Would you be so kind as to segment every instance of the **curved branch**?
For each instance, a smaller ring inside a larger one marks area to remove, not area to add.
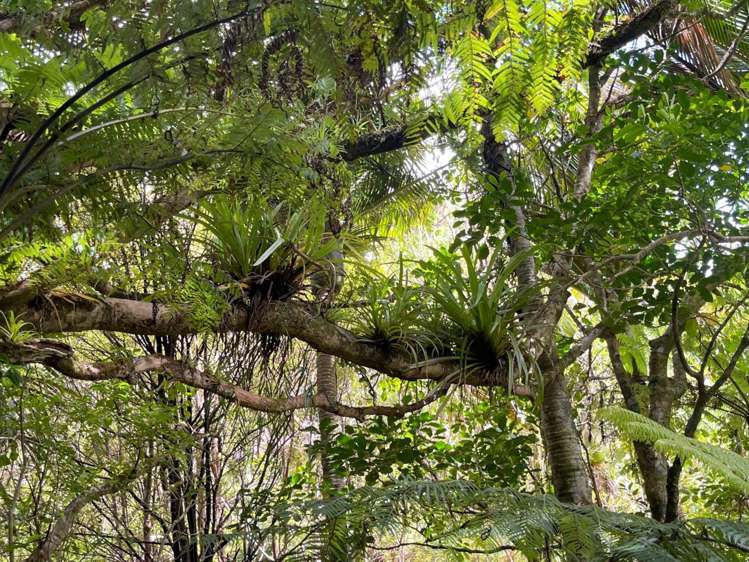
[[[89,504],[105,496],[121,491],[133,479],[127,479],[122,481],[110,481],[91,488],[67,504],[59,518],[55,520],[46,536],[32,553],[26,558],[26,562],[44,562],[50,560],[52,555],[58,552],[61,545],[70,532],[80,511]]]
[[[69,378],[86,381],[121,380],[134,384],[144,372],[157,371],[167,374],[171,380],[218,395],[248,409],[270,413],[282,413],[302,409],[316,407],[343,417],[362,419],[367,416],[378,415],[397,417],[422,409],[446,394],[449,385],[441,384],[423,398],[407,404],[393,405],[353,406],[332,402],[321,392],[282,398],[268,397],[251,392],[237,385],[223,382],[211,374],[164,355],[153,354],[118,362],[94,363],[80,363],[73,358],[73,350],[67,345],[53,340],[35,340],[16,344],[0,343],[0,350],[14,362],[20,364],[42,364]]]
[[[419,363],[410,355],[366,341],[315,313],[302,303],[290,302],[271,302],[250,313],[246,307],[232,307],[213,330],[217,333],[244,331],[284,335],[304,341],[317,350],[403,380],[442,380],[461,371],[460,361],[453,359],[436,360]],[[107,298],[99,299],[79,294],[54,291],[47,294],[34,295],[34,287],[27,285],[21,291],[19,287],[9,302],[8,296],[0,297],[0,309],[12,309],[41,334],[80,332],[97,330],[146,335],[172,335],[193,334],[197,332],[186,311],[174,306],[119,298]],[[507,386],[506,373],[471,373],[463,373],[460,378],[463,383],[476,386]],[[517,396],[533,396],[530,388],[518,385],[512,389]]]
[[[564,370],[575,361],[591,347],[595,340],[604,336],[608,329],[606,325],[602,322],[590,328],[577,343],[573,344],[569,350],[560,360],[560,364]]]

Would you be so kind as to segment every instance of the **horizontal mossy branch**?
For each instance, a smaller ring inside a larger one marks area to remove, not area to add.
[[[300,302],[270,302],[251,314],[246,307],[232,307],[215,328],[216,333],[243,331],[283,335],[303,341],[318,351],[330,354],[357,365],[369,368],[402,380],[431,380],[440,381],[450,378],[456,382],[477,386],[507,386],[506,373],[462,372],[461,362],[452,358],[418,362],[413,356],[362,339],[351,332],[331,322]],[[57,291],[30,297],[29,292],[34,288],[27,288],[22,298],[18,291],[10,302],[0,297],[0,309],[11,309],[40,334],[71,333],[98,330],[143,335],[178,335],[193,334],[197,331],[190,321],[189,313],[174,306],[119,298],[99,299],[74,293]],[[512,390],[515,395],[532,396],[532,390],[526,386],[515,385]]]

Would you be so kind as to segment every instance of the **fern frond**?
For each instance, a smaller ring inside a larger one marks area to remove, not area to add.
[[[422,542],[445,550],[467,548],[489,552],[499,547],[514,549],[532,560],[539,560],[539,553],[547,551],[560,560],[661,560],[670,562],[682,560],[704,560],[727,561],[739,560],[749,538],[749,525],[706,519],[663,524],[643,516],[611,512],[595,507],[563,504],[551,496],[526,494],[503,488],[480,488],[465,481],[402,480],[380,487],[362,487],[326,503],[317,501],[292,507],[292,511],[315,516],[318,526],[329,525],[328,515],[346,523],[337,527],[346,533],[335,533],[331,538],[341,548],[354,543],[358,536],[399,536],[421,528]]]
[[[648,442],[653,444],[662,453],[681,457],[683,459],[691,459],[703,465],[716,475],[726,480],[727,484],[743,493],[749,493],[749,460],[731,451],[677,433],[644,416],[619,407],[612,407],[600,410],[599,415],[616,426],[623,435],[631,440]]]

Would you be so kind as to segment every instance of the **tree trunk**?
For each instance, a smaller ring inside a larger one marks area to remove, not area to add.
[[[656,451],[652,444],[638,441],[634,441],[634,446],[636,458],[643,482],[643,488],[653,519],[661,522],[665,521],[668,501],[667,494],[668,463],[662,455]],[[631,374],[627,371],[621,358],[618,340],[612,332],[605,336],[612,369],[623,396],[626,407],[636,413],[642,413],[642,408],[638,399],[635,384],[644,384],[635,364]],[[651,361],[651,367],[666,369],[661,363],[660,358],[654,356]],[[670,405],[666,410],[670,412]]]
[[[558,365],[553,335],[559,317],[553,311],[560,310],[567,296],[565,291],[552,291],[558,299],[544,308],[540,293],[532,296],[527,309],[523,313],[524,322],[536,332],[541,346],[540,361],[544,387],[541,421],[541,430],[545,448],[548,455],[556,494],[561,501],[578,504],[590,504],[592,494],[568,395],[564,386],[563,374]],[[497,179],[505,175],[515,190],[512,166],[505,143],[497,142],[492,131],[490,119],[486,119],[481,130],[484,138],[483,156],[486,172]],[[525,213],[521,207],[511,204],[508,196],[507,205],[514,217],[508,225],[514,232],[510,239],[511,253],[515,254],[531,250],[533,246],[527,234]],[[534,257],[530,252],[516,270],[520,289],[533,289],[537,284],[537,275]],[[551,320],[547,324],[546,317]]]
[[[682,472],[683,464],[681,457],[676,457],[668,471],[667,488],[667,494],[668,500],[666,514],[666,521],[669,522],[679,519],[680,501],[680,477]],[[684,431],[684,435],[689,438],[694,438],[695,434],[711,395],[710,393],[705,391],[704,386],[698,388],[698,397]],[[678,364],[680,360],[678,358],[674,360],[674,365]]]
[[[549,458],[555,494],[560,501],[577,504],[591,504],[591,490],[587,472],[583,460],[578,433],[574,420],[569,397],[565,388],[562,374],[556,366],[544,371],[544,391],[541,416],[541,429],[544,445]]]
[[[193,550],[191,546],[191,538],[187,522],[186,507],[185,485],[182,481],[182,471],[179,460],[175,457],[171,457],[167,462],[168,464],[166,478],[172,534],[171,546],[175,562],[197,562],[197,557],[193,557]]]
[[[343,487],[343,482],[334,472],[330,462],[329,451],[330,444],[335,432],[337,420],[335,415],[322,409],[318,409],[321,450],[320,457],[322,473],[321,492],[324,499],[330,499],[339,493]],[[317,351],[316,357],[317,379],[317,390],[326,396],[329,402],[333,403],[337,402],[337,380],[334,356]],[[343,522],[333,519],[324,529],[326,535],[320,554],[323,562],[342,562],[348,559],[346,552],[334,547],[333,543],[337,527]]]
[[[322,487],[323,497],[329,498],[342,488],[342,480],[333,473],[328,452],[331,440],[337,422],[336,415],[322,409],[318,409],[319,426],[321,447]],[[318,391],[324,394],[330,403],[337,403],[337,380],[334,356],[319,352],[316,354],[317,376],[317,385]]]
[[[648,503],[652,518],[663,523],[667,518],[668,499],[667,494],[668,464],[664,458],[651,444],[635,441],[634,446],[638,466],[643,479],[643,489]]]
[[[666,484],[667,502],[665,517],[666,522],[676,521],[679,517],[680,505],[680,478],[682,470],[682,462],[680,457],[676,457],[668,471]]]

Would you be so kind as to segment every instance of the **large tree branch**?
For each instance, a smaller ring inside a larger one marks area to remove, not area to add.
[[[570,347],[566,354],[564,354],[560,360],[560,364],[564,370],[565,369],[578,359],[582,355],[590,349],[596,339],[601,338],[608,329],[605,324],[602,322],[592,327],[583,336],[581,339]]]
[[[658,452],[651,443],[639,441],[633,441],[637,460],[643,480],[643,487],[653,518],[659,521],[663,521],[666,515],[667,501],[666,487],[668,466],[662,454]],[[639,387],[643,382],[639,376],[636,365],[633,365],[633,372],[629,373],[624,365],[621,355],[618,339],[612,331],[607,331],[604,336],[607,344],[612,369],[628,409],[636,413],[641,413],[642,407],[638,396],[640,388]]]
[[[85,381],[120,380],[135,384],[142,374],[152,371],[164,372],[171,380],[218,395],[244,408],[270,413],[280,413],[314,407],[345,417],[360,419],[372,415],[398,417],[423,408],[446,394],[448,387],[447,383],[440,385],[421,399],[407,404],[394,405],[352,406],[330,401],[324,393],[306,394],[283,398],[266,397],[249,391],[237,385],[221,381],[213,375],[170,357],[156,354],[134,358],[119,362],[83,363],[75,360],[72,349],[65,344],[52,340],[35,340],[13,345],[6,343],[0,345],[0,349],[12,362],[20,364],[42,364],[70,378]]]
[[[415,363],[416,359],[411,356],[362,339],[322,317],[303,304],[292,302],[271,302],[250,313],[246,307],[233,307],[215,328],[215,332],[249,331],[284,335],[304,341],[317,350],[403,380],[443,380],[459,372],[461,368],[459,360],[443,359]],[[41,334],[80,332],[98,330],[147,335],[192,334],[198,330],[191,324],[188,313],[173,306],[119,298],[97,299],[72,293],[54,292],[29,299],[30,287],[24,287],[23,307],[0,298],[0,308],[12,309]],[[507,384],[506,373],[463,373],[460,380],[466,384],[480,386],[502,386]],[[528,387],[517,386],[512,389],[515,394],[529,396],[533,393]]]
[[[59,552],[60,547],[69,534],[79,513],[83,508],[107,495],[118,492],[127,486],[134,478],[128,477],[120,480],[112,480],[90,488],[67,504],[62,513],[52,524],[46,537],[40,542],[35,550],[26,558],[26,562],[46,562],[55,554]]]
[[[63,542],[67,539],[80,512],[88,505],[108,495],[114,494],[127,489],[138,477],[160,463],[161,459],[157,457],[151,457],[142,462],[135,464],[129,471],[90,487],[67,504],[59,515],[51,524],[47,533],[30,555],[26,558],[24,562],[45,562],[57,557]]]
[[[33,30],[37,32],[44,28],[63,22],[69,29],[74,30],[79,29],[83,27],[82,17],[85,12],[96,7],[105,6],[109,0],[78,0],[67,5],[54,8],[42,16],[40,24]],[[24,14],[15,13],[13,14],[0,14],[0,32],[4,32],[9,33],[18,31],[25,18]]]
[[[588,106],[585,121],[586,135],[591,137],[600,131],[602,121],[602,114],[600,106],[601,100],[601,70],[599,65],[591,65],[588,72]],[[574,187],[574,197],[580,200],[590,191],[594,166],[597,158],[597,150],[594,142],[589,142],[583,145],[579,153],[577,172]]]
[[[618,26],[590,48],[585,62],[585,66],[597,65],[606,57],[625,45],[652,31],[672,13],[678,7],[679,2],[675,0],[660,0],[623,24]]]
[[[370,156],[393,151],[415,143],[426,138],[432,134],[431,129],[423,128],[418,129],[420,134],[408,136],[408,126],[395,126],[387,129],[379,130],[365,134],[345,145],[341,158],[345,161],[352,161],[363,157]]]

